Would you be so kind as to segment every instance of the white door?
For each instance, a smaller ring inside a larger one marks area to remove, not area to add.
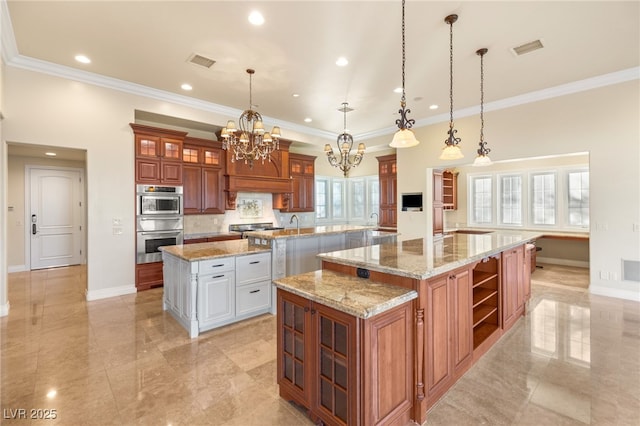
[[[38,269],[61,266],[73,265],[82,263],[83,256],[82,251],[82,204],[83,184],[80,170],[30,168],[30,216],[28,220],[30,237],[31,269]]]

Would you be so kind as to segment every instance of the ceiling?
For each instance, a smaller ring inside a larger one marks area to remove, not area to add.
[[[284,138],[288,128],[317,137],[334,138],[343,130],[343,114],[337,110],[344,101],[355,110],[347,114],[347,128],[357,139],[393,133],[401,96],[392,91],[401,85],[401,1],[51,1],[8,1],[8,8],[17,48],[11,60],[30,58],[129,82],[239,110],[249,107],[249,80],[245,70],[254,67],[253,101],[269,126],[275,122],[282,125]],[[421,122],[447,121],[449,105],[449,28],[443,18],[453,12],[460,16],[454,27],[454,105],[456,110],[479,105],[480,62],[475,50],[484,47],[490,49],[485,57],[485,104],[593,77],[636,67],[640,64],[639,1],[408,1],[406,7],[406,89],[409,117]],[[518,57],[510,49],[540,39],[545,48]],[[210,70],[188,62],[193,53],[216,60]],[[246,18],[252,10],[260,10],[267,21],[261,27],[251,26]],[[81,53],[93,59],[87,66],[74,61],[74,56]],[[340,68],[334,63],[339,56],[347,57],[349,65]],[[194,89],[186,93],[179,86],[188,82]],[[428,109],[433,103],[440,106],[435,110]]]

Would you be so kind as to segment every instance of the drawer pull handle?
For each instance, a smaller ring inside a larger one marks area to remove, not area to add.
[[[250,264],[257,264],[261,262],[259,261],[254,261],[250,262]]]
[[[217,265],[212,265],[212,268],[221,267],[226,265],[223,264],[215,264]]]
[[[224,277],[224,273],[223,275],[218,275],[212,277],[215,279]]]
[[[254,290],[250,291],[250,293],[253,293],[251,294],[256,293],[257,293],[261,290],[260,289]]]

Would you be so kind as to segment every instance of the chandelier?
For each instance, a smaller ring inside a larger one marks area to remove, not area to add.
[[[480,136],[479,148],[477,151],[478,155],[474,161],[472,166],[486,166],[491,164],[492,162],[488,155],[490,151],[490,149],[486,147],[487,143],[484,139],[484,64],[483,57],[488,52],[488,48],[482,48],[476,51],[476,54],[480,56],[480,91],[481,95],[480,102],[480,117],[481,121]]]
[[[407,114],[411,112],[410,109],[406,109],[405,78],[405,61],[406,57],[405,52],[405,0],[403,0],[402,3],[402,95],[400,105],[402,107],[398,111],[401,117],[395,121],[399,129],[394,135],[389,147],[398,148],[406,148],[415,146],[419,144],[419,142],[415,137],[414,133],[410,129],[415,123],[415,119],[408,119]]]
[[[343,173],[344,177],[348,177],[349,170],[358,166],[363,158],[365,150],[365,146],[363,143],[359,143],[356,153],[354,155],[350,155],[354,141],[352,136],[347,132],[346,121],[346,113],[354,109],[348,108],[348,103],[344,102],[338,110],[344,112],[344,128],[343,133],[339,135],[336,142],[338,149],[338,154],[335,153],[329,144],[325,144],[324,151],[327,156],[329,162],[332,166],[340,169]]]
[[[270,154],[279,148],[279,139],[281,136],[280,127],[274,126],[271,133],[265,131],[261,115],[256,111],[252,110],[252,75],[256,72],[252,69],[245,70],[249,75],[249,109],[245,110],[240,116],[239,121],[239,130],[233,120],[228,121],[226,127],[222,129],[221,133],[222,141],[222,148],[232,152],[231,162],[242,160],[252,168],[254,160],[262,160],[263,165],[265,159],[271,160]]]
[[[453,24],[458,20],[458,15],[453,14],[447,16],[444,20],[450,27],[450,43],[449,47],[450,55],[450,90],[449,94],[450,100],[450,120],[448,133],[448,137],[445,141],[445,146],[441,154],[440,159],[445,160],[453,160],[463,158],[463,155],[458,145],[462,139],[454,136],[458,131],[454,129],[453,114]]]

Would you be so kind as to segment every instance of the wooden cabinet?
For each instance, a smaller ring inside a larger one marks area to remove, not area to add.
[[[472,284],[470,267],[465,267],[428,280],[426,288],[426,305],[425,309],[426,327],[425,344],[429,349],[426,355],[426,395],[430,405],[442,396],[462,373],[470,367],[473,359],[472,302]]]
[[[183,244],[192,244],[208,242],[226,241],[231,240],[241,239],[241,234],[237,234],[221,235],[209,237],[195,238],[185,239]]]
[[[487,339],[500,329],[501,308],[499,303],[500,299],[500,255],[483,259],[473,270],[473,342],[474,350],[478,349]]]
[[[442,196],[443,206],[444,210],[457,210],[457,182],[458,172],[447,170],[442,171]]]
[[[289,163],[290,175],[292,186],[292,192],[287,211],[292,212],[311,212],[315,211],[315,206],[314,202],[315,196],[314,190],[315,186],[315,173],[314,164],[316,157],[299,154],[289,153]]]
[[[406,303],[374,317],[364,320],[282,290],[278,288],[278,357],[277,374],[281,397],[299,404],[306,408],[313,421],[329,425],[356,425],[407,424],[413,397],[413,371],[412,362],[413,348],[411,302]]]
[[[377,157],[378,163],[379,184],[380,192],[380,218],[379,226],[397,228],[397,171],[396,154],[391,155]]]
[[[184,208],[184,214],[223,214],[225,209],[224,202],[224,153],[219,142],[193,138],[186,138],[182,154],[183,164]]]
[[[163,285],[163,262],[152,262],[154,263],[136,264],[136,289],[139,291],[146,290]]]
[[[135,161],[136,183],[182,185],[182,148],[186,132],[158,128],[131,123],[130,125],[134,131],[135,149]]]
[[[502,326],[504,330],[508,329],[516,322],[518,318],[524,314],[525,293],[524,274],[524,246],[520,246],[506,251],[502,253],[502,283],[503,321]]]
[[[443,187],[443,172],[438,170],[433,170],[433,199],[432,203],[433,213],[433,234],[436,235],[442,234],[444,229],[444,210]]]

